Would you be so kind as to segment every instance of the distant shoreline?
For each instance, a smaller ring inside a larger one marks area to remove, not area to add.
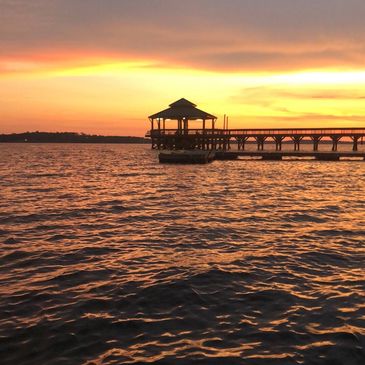
[[[150,144],[151,140],[148,138],[132,136],[114,136],[92,135],[83,133],[69,132],[37,132],[12,133],[10,134],[0,134],[0,143],[67,143],[90,144],[97,144],[101,143],[114,144]],[[322,140],[320,144],[331,144],[332,142],[328,140]],[[341,141],[341,144],[351,144],[351,141]],[[304,140],[302,144],[309,144],[313,142]],[[248,141],[247,144],[256,144],[256,141]],[[266,144],[275,144],[275,141],[267,141]],[[293,143],[290,141],[283,141],[283,144],[288,144]],[[231,143],[236,144],[236,140]]]
[[[82,133],[66,132],[40,132],[35,132],[16,133],[8,134],[0,134],[0,143],[84,143],[100,143],[123,144],[144,144],[151,143],[149,139],[143,137],[127,136],[113,136],[91,135]]]

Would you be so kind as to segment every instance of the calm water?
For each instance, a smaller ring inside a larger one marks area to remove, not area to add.
[[[209,165],[175,166],[159,165],[149,146],[120,145],[29,145],[0,145],[0,363],[5,365],[40,364],[266,364],[365,364],[365,162],[267,162],[249,161],[215,162]]]

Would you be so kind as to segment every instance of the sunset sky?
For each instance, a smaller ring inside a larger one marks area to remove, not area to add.
[[[143,135],[149,127],[147,116],[167,107],[173,101],[185,97],[202,109],[219,116],[218,127],[222,125],[223,114],[229,114],[231,128],[365,126],[365,0],[94,0],[0,0],[0,133],[31,131],[70,131],[111,135]]]

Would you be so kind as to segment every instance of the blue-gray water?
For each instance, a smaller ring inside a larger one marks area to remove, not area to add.
[[[149,146],[123,145],[4,145],[0,146],[0,361],[2,365],[82,364],[275,364],[365,364],[365,346],[365,162],[301,162],[216,161],[208,165],[159,165]]]

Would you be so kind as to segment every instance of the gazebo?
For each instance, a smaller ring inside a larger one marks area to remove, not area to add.
[[[163,131],[163,134],[166,130],[166,120],[172,120],[177,121],[177,133],[180,134],[184,133],[187,134],[189,129],[189,121],[201,120],[202,124],[203,134],[206,128],[206,121],[211,121],[211,129],[214,130],[215,124],[217,117],[211,114],[198,109],[196,105],[183,98],[169,105],[169,108],[148,117],[151,123],[151,132],[156,130],[160,132]],[[155,128],[155,121],[157,121],[157,128]]]

